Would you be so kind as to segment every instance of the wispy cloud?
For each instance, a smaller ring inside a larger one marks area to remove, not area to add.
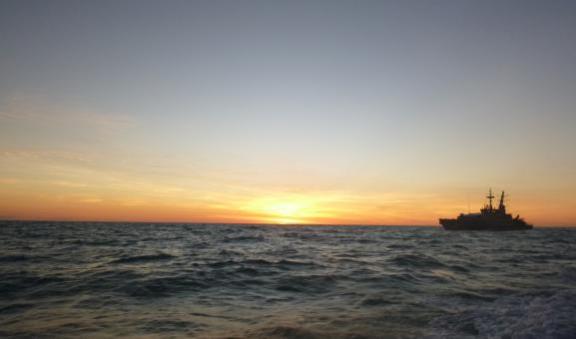
[[[7,123],[41,124],[44,127],[60,127],[72,125],[73,126],[103,130],[120,130],[129,128],[136,125],[136,121],[133,116],[125,113],[116,112],[100,111],[90,108],[74,106],[64,106],[53,104],[44,100],[32,97],[30,98],[22,98],[10,100],[0,108],[0,119]]]
[[[19,179],[9,178],[0,178],[0,184],[7,185],[13,185],[19,183],[20,181]]]
[[[10,159],[33,160],[44,160],[65,161],[85,163],[89,163],[93,160],[86,155],[82,153],[58,150],[43,150],[21,149],[10,149],[8,150],[0,150],[0,159]]]

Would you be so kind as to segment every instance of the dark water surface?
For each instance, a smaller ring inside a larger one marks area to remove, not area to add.
[[[530,231],[493,233],[471,232],[447,232],[437,228],[399,227],[282,227],[239,225],[221,225],[35,222],[0,222],[0,337],[108,337],[112,336],[229,338],[539,338],[576,338],[576,229],[538,229]]]

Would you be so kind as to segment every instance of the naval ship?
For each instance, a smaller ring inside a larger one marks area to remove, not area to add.
[[[504,191],[502,191],[498,208],[493,208],[492,202],[494,198],[491,188],[487,197],[489,203],[483,207],[479,213],[460,214],[456,219],[439,219],[440,224],[447,230],[463,230],[461,231],[474,230],[501,231],[526,230],[534,228],[517,215],[514,219],[511,214],[506,214],[506,208],[504,204],[505,195]]]

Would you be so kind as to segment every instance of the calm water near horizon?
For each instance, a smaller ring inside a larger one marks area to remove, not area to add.
[[[436,227],[286,226],[113,223],[31,222],[3,221],[0,226],[0,337],[109,337],[113,336],[231,338],[576,338],[576,229],[539,229],[517,232],[448,232]]]

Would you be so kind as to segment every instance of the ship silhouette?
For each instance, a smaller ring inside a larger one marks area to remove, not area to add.
[[[526,230],[534,228],[517,215],[514,219],[511,214],[507,214],[504,202],[505,196],[504,190],[502,191],[498,208],[493,208],[492,201],[494,197],[490,188],[487,198],[489,202],[480,211],[480,213],[476,213],[460,214],[456,219],[439,219],[440,224],[447,230],[463,230],[461,231],[474,230],[501,231]]]

